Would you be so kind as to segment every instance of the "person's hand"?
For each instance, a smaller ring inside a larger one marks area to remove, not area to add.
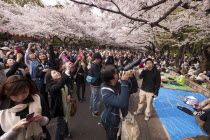
[[[41,71],[46,72],[50,71],[48,70],[50,69],[44,69]]]
[[[145,65],[144,70],[147,70],[149,68],[146,66]]]
[[[208,99],[205,100],[198,104],[200,105],[196,108],[199,109],[205,110],[210,109],[210,100]],[[204,108],[203,109],[203,107],[204,107]]]
[[[23,119],[21,120],[16,124],[13,126],[12,131],[17,131],[22,128],[26,128],[28,125],[29,124],[31,123],[28,121],[25,120],[27,119]]]
[[[131,78],[135,75],[135,71],[134,70],[130,70],[128,71],[129,73],[129,77]]]
[[[121,79],[122,80],[128,80],[130,75],[130,73],[131,72],[127,71],[123,73]]]
[[[20,62],[20,61],[23,56],[21,53],[17,53],[17,57],[16,61],[19,62]]]
[[[68,62],[65,64],[67,72],[69,73],[70,72],[72,67],[73,67],[73,63],[69,62]]]
[[[29,43],[28,46],[28,48],[32,48],[32,44],[34,43]]]
[[[66,99],[67,103],[70,103],[71,97],[69,94]]]
[[[44,119],[44,117],[38,114],[35,114],[31,120],[31,122],[35,122],[39,123],[43,121]]]

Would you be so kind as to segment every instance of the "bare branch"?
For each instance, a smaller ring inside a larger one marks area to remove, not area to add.
[[[112,0],[111,1],[117,8],[120,13],[121,11],[118,5]]]
[[[148,10],[163,3],[167,1],[168,0],[161,0],[149,6],[146,6],[142,7],[141,11],[142,10]]]
[[[169,32],[171,31],[166,27],[163,26],[159,24],[156,25],[156,26],[165,30]]]
[[[176,10],[176,8],[182,4],[182,1],[181,0],[178,2],[165,13],[164,13],[162,17],[161,17],[155,22],[151,23],[152,28],[153,27],[156,26],[169,15],[175,10]]]

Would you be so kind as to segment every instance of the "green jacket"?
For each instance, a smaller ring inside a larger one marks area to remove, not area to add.
[[[178,77],[176,77],[176,82],[180,84],[180,85],[184,85],[185,79],[186,78],[182,75]]]

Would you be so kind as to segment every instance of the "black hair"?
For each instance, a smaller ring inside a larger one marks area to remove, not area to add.
[[[110,84],[110,80],[113,80],[114,78],[114,74],[117,74],[117,68],[113,65],[106,65],[102,67],[101,72],[101,77],[102,81],[106,84]]]
[[[181,72],[179,71],[176,72],[181,75]]]
[[[102,57],[100,53],[95,53],[92,58],[93,61],[97,59],[101,59],[102,61]]]
[[[154,64],[153,60],[151,58],[147,58],[145,61],[145,65],[147,62],[148,61],[150,61]]]

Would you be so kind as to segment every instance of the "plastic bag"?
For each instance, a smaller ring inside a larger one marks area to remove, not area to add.
[[[185,104],[189,105],[194,107],[194,106],[198,105],[198,99],[193,96],[185,96],[184,101]]]

